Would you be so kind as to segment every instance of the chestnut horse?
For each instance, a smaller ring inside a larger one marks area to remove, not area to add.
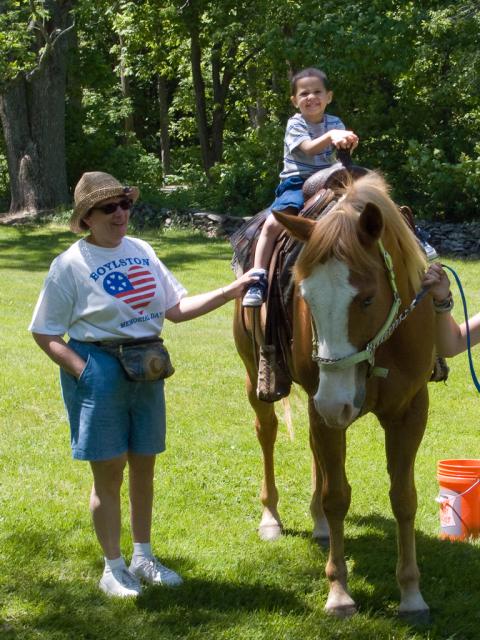
[[[384,431],[391,505],[397,524],[398,556],[396,573],[401,595],[399,613],[427,615],[428,609],[419,589],[419,572],[416,560],[414,525],[417,503],[414,475],[414,461],[426,426],[428,407],[427,385],[434,362],[434,311],[427,295],[411,315],[401,312],[409,306],[419,289],[426,262],[414,236],[389,195],[388,186],[379,174],[371,172],[341,189],[337,203],[328,214],[315,221],[306,218],[274,213],[289,234],[305,243],[294,268],[292,376],[307,392],[314,482],[311,510],[316,538],[331,538],[326,572],[330,589],[325,609],[334,615],[345,616],[353,614],[357,608],[347,588],[347,569],[344,554],[344,521],[350,505],[351,489],[345,474],[346,429],[359,417],[369,412],[375,413]],[[282,524],[277,508],[278,498],[274,470],[274,449],[277,427],[274,405],[258,400],[256,395],[257,361],[252,342],[252,326],[258,311],[244,309],[237,303],[234,325],[235,344],[248,372],[246,379],[248,398],[256,414],[256,431],[263,451],[264,475],[261,496],[264,510],[258,531],[263,539],[274,539],[281,534]]]

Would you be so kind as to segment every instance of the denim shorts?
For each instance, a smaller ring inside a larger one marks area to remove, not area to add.
[[[297,213],[304,207],[304,198],[302,189],[305,179],[299,176],[293,176],[282,181],[278,186],[275,192],[276,197],[270,208],[277,211],[282,211],[288,208],[292,208],[296,209]]]
[[[71,339],[67,345],[86,360],[86,366],[79,379],[61,369],[60,374],[62,393],[70,424],[72,453],[74,459],[93,461],[107,460],[120,456],[128,451],[139,454],[150,455],[164,451],[166,426],[165,415],[164,380],[135,382],[128,379],[118,359],[94,344]]]

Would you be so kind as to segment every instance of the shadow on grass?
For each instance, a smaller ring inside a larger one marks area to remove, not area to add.
[[[79,568],[72,577],[60,564],[63,551],[54,532],[33,530],[12,534],[3,550],[6,558],[14,553],[8,564],[10,571],[3,571],[1,591],[5,605],[12,599],[15,616],[0,622],[0,635],[6,639],[35,637],[76,638],[154,638],[159,632],[162,639],[187,637],[193,629],[204,630],[208,637],[215,637],[215,631],[231,625],[242,625],[245,619],[267,620],[279,615],[285,616],[286,633],[290,624],[301,633],[302,624],[320,607],[313,576],[311,589],[305,590],[305,577],[312,574],[312,553],[299,563],[297,545],[270,547],[268,554],[269,584],[262,584],[266,559],[263,553],[256,555],[243,549],[248,576],[259,576],[255,581],[243,580],[241,571],[238,580],[188,578],[177,590],[151,586],[135,601],[110,600],[98,590],[97,581],[102,570],[95,543],[81,543],[77,548]],[[436,639],[477,640],[480,623],[478,604],[480,600],[480,548],[467,543],[452,543],[418,533],[417,538],[418,561],[423,575],[422,592],[431,609],[432,617],[428,627],[414,627],[415,639]],[[361,533],[346,539],[346,550],[350,571],[350,587],[361,614],[357,621],[344,621],[346,637],[370,638],[368,629],[369,619],[375,626],[379,620],[390,621],[392,633],[412,628],[407,622],[398,619],[396,612],[399,596],[395,578],[396,546],[394,520],[378,515],[348,519]],[[166,564],[187,575],[195,572],[191,558],[163,558]],[[338,625],[319,612],[318,623],[325,628]],[[308,532],[292,530],[286,532],[288,537],[307,538]],[[313,556],[323,563],[326,555],[313,549]],[[315,560],[315,575],[323,571]]]
[[[98,559],[98,549],[94,541],[90,546],[80,543],[78,564],[88,566],[69,575],[68,568],[61,570],[61,564],[51,565],[53,558],[57,564],[62,554],[56,532],[32,531],[9,535],[4,551],[6,556],[15,548],[15,557],[24,557],[24,561],[15,565],[15,570],[2,575],[0,597],[9,610],[16,613],[0,620],[0,635],[1,639],[39,637],[87,639],[110,638],[183,638],[196,627],[225,627],[232,618],[237,620],[249,615],[281,611],[289,615],[305,615],[309,609],[292,590],[258,583],[234,582],[211,579],[188,579],[179,588],[147,587],[138,599],[112,599],[101,593],[97,585],[103,566]],[[161,557],[164,562],[184,574],[191,564],[188,559]],[[57,577],[54,569],[60,566]]]
[[[461,640],[479,640],[480,612],[478,605],[480,598],[480,546],[466,542],[444,540],[416,532],[417,561],[421,572],[421,591],[430,609],[430,620],[426,625],[424,621],[415,629],[421,638],[423,629],[427,637]],[[365,531],[356,536],[346,536],[345,551],[349,567],[349,576],[351,593],[359,608],[359,612],[369,616],[398,617],[396,608],[400,597],[395,575],[397,558],[396,525],[394,518],[386,518],[378,514],[362,517],[351,516],[346,520]],[[311,532],[288,530],[284,532],[288,536],[311,539],[311,543],[323,551],[323,546],[311,538]]]
[[[182,268],[189,264],[211,259],[224,261],[228,264],[232,260],[233,251],[224,239],[210,239],[195,233],[190,234],[182,231],[181,235],[173,236],[169,235],[153,236],[146,234],[140,236],[151,244],[155,248],[159,258],[165,262],[169,269],[173,271],[177,268]],[[201,247],[200,253],[192,253],[192,247]]]
[[[63,251],[75,241],[75,236],[67,231],[52,230],[48,235],[45,231],[39,232],[38,227],[28,226],[22,226],[5,232],[1,229],[0,244],[0,269],[18,269],[24,271],[46,271],[54,257]]]
[[[35,226],[25,225],[14,229],[8,228],[4,230],[0,229],[0,268],[7,269],[17,269],[25,271],[47,271],[52,260],[76,241],[80,237],[66,230],[51,229]],[[210,259],[230,261],[233,253],[223,239],[208,239],[196,233],[182,232],[175,236],[152,232],[137,235],[153,245],[159,256],[171,270],[182,267],[188,264]],[[197,253],[191,248],[198,247],[202,250]]]
[[[305,609],[292,593],[275,588],[258,585],[234,584],[218,581],[189,580],[185,585],[175,589],[149,586],[137,600],[113,600],[102,594],[94,582],[80,590],[77,585],[64,581],[56,584],[40,580],[29,593],[16,593],[16,597],[29,602],[28,607],[35,610],[21,617],[18,626],[4,621],[4,631],[10,631],[11,637],[16,639],[19,629],[29,630],[33,637],[59,637],[62,632],[69,638],[124,638],[143,637],[180,638],[184,637],[196,627],[226,625],[232,616],[238,618],[245,614],[283,610],[287,614],[301,615],[306,613]],[[0,637],[10,638],[2,633],[2,623],[0,619]]]

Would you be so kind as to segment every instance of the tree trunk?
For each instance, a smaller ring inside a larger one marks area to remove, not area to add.
[[[127,100],[131,100],[130,78],[125,74],[124,53],[124,43],[123,36],[119,34],[120,53],[119,62],[120,80],[122,97]],[[131,140],[134,133],[134,121],[132,109],[124,119],[124,141],[127,145]]]
[[[10,212],[25,211],[33,214],[39,211],[51,209],[69,203],[66,170],[65,135],[65,100],[67,57],[70,33],[58,39],[53,48],[47,52],[38,67],[30,76],[21,74],[5,88],[0,97],[0,116],[6,145],[11,194]],[[69,22],[67,3],[60,7],[56,2],[52,12],[51,29],[65,29]]]
[[[223,67],[223,77],[221,73],[222,68],[221,51],[220,45],[214,45],[212,48],[211,58],[213,97],[212,130],[212,139],[211,143],[213,162],[221,162],[223,154],[223,141],[226,115],[225,110],[226,97],[233,77],[233,69],[232,64],[235,58],[237,47],[232,45],[227,53],[226,57],[226,61]]]
[[[170,144],[168,105],[168,95],[166,78],[159,74],[157,77],[157,86],[159,106],[160,128],[160,144],[162,169],[164,175],[169,174],[171,169]]]
[[[202,162],[205,172],[208,175],[210,169],[214,163],[210,144],[207,117],[205,87],[201,69],[201,50],[198,31],[195,26],[190,27],[191,51],[191,61],[192,73],[195,97],[196,113],[197,126],[201,150]]]

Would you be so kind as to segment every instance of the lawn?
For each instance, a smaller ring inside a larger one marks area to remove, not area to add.
[[[111,601],[96,588],[102,569],[102,557],[94,537],[87,506],[91,480],[87,464],[71,461],[67,425],[59,391],[57,369],[35,345],[26,328],[51,259],[75,239],[64,227],[22,228],[0,227],[1,398],[0,481],[0,637],[4,639],[141,639],[298,640],[346,638],[356,639],[478,639],[480,626],[480,543],[476,542],[452,543],[438,539],[436,460],[444,458],[479,458],[479,398],[470,379],[466,355],[452,359],[449,383],[430,384],[431,406],[427,431],[417,458],[417,547],[424,597],[432,609],[430,625],[416,628],[397,618],[398,593],[394,577],[396,557],[395,526],[389,505],[382,432],[373,416],[361,419],[348,430],[348,473],[353,492],[352,506],[346,522],[346,541],[351,590],[361,612],[346,622],[329,618],[323,611],[327,590],[324,569],[327,552],[312,542],[309,509],[310,462],[304,393],[296,389],[291,398],[295,435],[292,442],[282,422],[276,452],[280,508],[287,533],[281,540],[271,544],[259,541],[256,531],[260,515],[261,456],[253,428],[253,416],[243,390],[243,370],[231,336],[232,303],[195,322],[166,326],[164,335],[177,371],[167,382],[168,448],[157,463],[153,545],[160,558],[182,574],[186,583],[177,590],[149,589],[136,601]],[[231,279],[229,244],[184,231],[142,235],[192,294],[221,285]],[[447,261],[462,277],[471,311],[480,309],[479,262]],[[128,559],[131,552],[127,512],[124,508],[123,550]],[[460,318],[461,306],[458,302],[454,313]]]

